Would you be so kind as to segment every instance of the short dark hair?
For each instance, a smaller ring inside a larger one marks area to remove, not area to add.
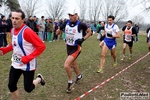
[[[101,21],[101,24],[103,22],[105,25],[105,21],[102,21]]]
[[[127,23],[131,23],[132,25],[132,21],[130,20],[128,21],[127,22]]]
[[[108,18],[112,18],[113,21],[115,18],[114,16],[110,15],[109,14]]]
[[[44,18],[44,16],[41,16],[41,18]]]
[[[17,12],[22,14],[21,17],[23,20],[25,18],[25,14],[22,10],[18,9],[11,12]]]

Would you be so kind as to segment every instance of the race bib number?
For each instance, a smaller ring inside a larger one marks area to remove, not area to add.
[[[14,62],[21,64],[22,64],[21,60],[21,56],[19,56],[15,54],[13,54],[12,57],[11,61]]]
[[[133,41],[132,40],[132,36],[128,34],[125,35],[125,40],[129,42]]]
[[[66,34],[66,43],[69,45],[74,45],[75,41],[74,40],[74,34]]]

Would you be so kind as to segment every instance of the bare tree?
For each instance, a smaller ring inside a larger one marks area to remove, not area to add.
[[[80,12],[79,16],[81,20],[85,20],[87,8],[86,0],[77,0],[77,3],[79,7],[80,11]]]
[[[41,9],[37,9],[41,7],[40,4],[41,3],[40,0],[23,0],[21,3],[21,7],[22,9],[25,13],[28,19],[29,16],[32,16],[41,11],[39,10]]]
[[[0,0],[0,5],[3,6],[7,7],[7,9],[12,10],[10,11],[17,9],[21,8],[20,7],[18,0]]]
[[[54,20],[55,18],[59,19],[62,18],[65,13],[66,9],[65,3],[67,2],[64,0],[47,0],[46,4],[47,6],[46,13],[47,11],[48,16]]]
[[[109,15],[113,15],[115,18],[115,22],[117,23],[123,20],[124,18],[125,20],[128,16],[128,13],[126,3],[124,0],[116,0],[118,1],[114,0],[108,0],[110,1],[106,0],[103,0],[103,4],[102,9],[103,7],[102,11],[102,15],[105,20],[107,20],[107,18]]]
[[[89,11],[88,13],[90,21],[94,21],[95,24],[100,18],[101,11],[102,5],[102,1],[100,0],[92,0],[94,1],[90,0],[87,2],[89,2],[88,5],[89,3],[88,7]]]
[[[138,16],[134,16],[132,19],[132,22],[136,24],[136,23],[140,24],[144,24],[144,17],[140,15],[136,15]]]
[[[0,14],[3,15],[8,16],[12,10],[17,9],[21,8],[20,7],[18,0],[0,0]]]

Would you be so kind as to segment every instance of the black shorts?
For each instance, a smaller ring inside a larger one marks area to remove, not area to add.
[[[133,41],[129,42],[128,42],[124,40],[124,43],[128,44],[129,47],[133,47]]]
[[[67,51],[68,57],[70,55],[74,57],[75,58],[77,58],[81,51],[81,46],[80,45],[76,46],[71,46],[67,45]]]

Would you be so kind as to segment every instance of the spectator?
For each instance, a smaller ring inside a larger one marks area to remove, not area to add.
[[[43,38],[45,42],[47,39],[47,26],[46,26],[48,19],[45,19],[44,26],[45,24],[45,29]]]
[[[8,19],[7,20],[8,25],[7,30],[7,34],[6,38],[7,36],[7,42],[9,46],[12,42],[12,37],[11,33],[10,33],[13,26],[12,25],[11,16],[13,15],[10,14]]]
[[[47,20],[47,25],[46,23],[47,28],[48,38],[48,42],[52,42],[51,38],[53,30],[53,23],[51,19]]]
[[[41,16],[41,19],[38,24],[39,26],[39,36],[44,43],[43,35],[44,37],[45,26],[44,22],[45,24],[44,16]]]
[[[38,36],[39,27],[38,22],[38,17],[37,19],[35,15],[33,18],[35,19],[33,19],[34,21],[34,27],[35,25],[34,33],[35,31]]]
[[[54,23],[54,34],[53,38],[54,42],[56,39],[58,42],[58,36],[56,35],[56,31],[58,28],[58,20],[56,19]]]
[[[63,19],[62,18],[59,22],[58,26],[60,27],[63,23]],[[62,37],[63,33],[61,33],[59,37],[60,40],[64,39]]]
[[[135,27],[136,31],[135,42],[139,43],[138,42],[138,39],[139,27],[138,23],[136,23],[134,27]]]
[[[3,15],[1,16],[0,25],[0,47],[4,47],[2,46],[6,47],[7,45],[6,34],[8,25],[6,19],[7,18]]]
[[[99,22],[96,26],[96,32],[98,33],[99,30],[101,26],[101,21],[99,21]]]
[[[34,32],[35,29],[34,20],[32,16],[29,16],[29,18],[26,23],[26,25],[30,27]]]

